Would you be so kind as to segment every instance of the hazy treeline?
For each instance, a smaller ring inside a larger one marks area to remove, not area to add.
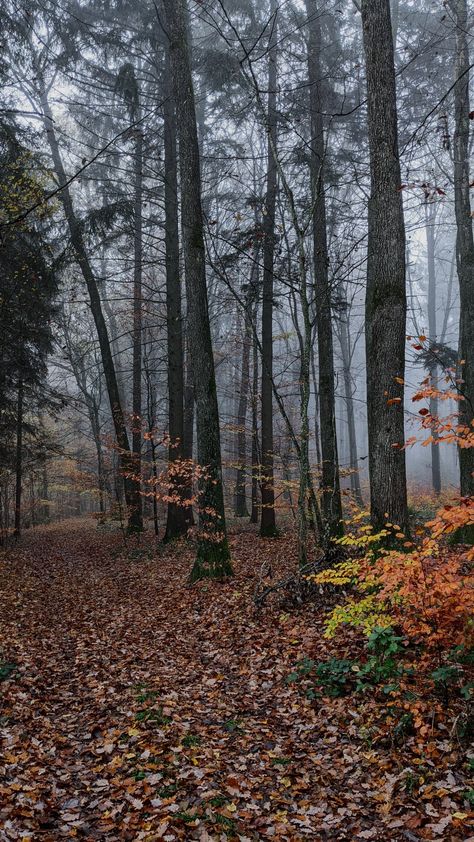
[[[405,450],[404,440],[419,433],[419,405],[411,402],[422,381],[436,387],[427,398],[431,417],[460,412],[460,423],[468,427],[473,415],[474,252],[470,198],[473,112],[469,103],[472,14],[466,0],[342,0],[195,0],[51,2],[5,1],[2,6],[2,57],[0,65],[1,245],[0,497],[2,529],[87,511],[120,508],[136,531],[147,517],[168,540],[183,534],[199,519],[197,575],[208,565],[229,570],[224,513],[259,523],[262,535],[273,535],[281,519],[296,519],[302,563],[311,531],[322,541],[340,532],[344,495],[370,505],[375,525],[388,515],[405,527],[408,523],[407,486],[473,494],[473,449],[429,445]],[[439,401],[436,388],[452,388],[460,400]]]

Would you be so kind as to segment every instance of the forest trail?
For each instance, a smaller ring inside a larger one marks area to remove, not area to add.
[[[18,667],[2,684],[2,754],[0,761],[0,839],[175,840],[286,840],[417,839],[409,830],[423,806],[396,787],[402,761],[382,746],[370,746],[356,710],[344,699],[308,701],[284,680],[297,660],[305,655],[324,657],[326,647],[316,606],[285,614],[277,605],[256,613],[252,598],[261,562],[271,556],[277,568],[291,561],[292,548],[285,539],[262,541],[250,532],[231,537],[237,577],[225,584],[186,585],[191,553],[187,548],[167,547],[157,556],[126,559],[120,534],[99,532],[91,522],[71,521],[31,532],[21,545],[0,558],[1,656]]]

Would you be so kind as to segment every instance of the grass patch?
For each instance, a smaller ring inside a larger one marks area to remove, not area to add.
[[[18,668],[17,664],[13,663],[4,662],[0,662],[0,681],[6,680],[6,679],[10,678],[13,674]]]

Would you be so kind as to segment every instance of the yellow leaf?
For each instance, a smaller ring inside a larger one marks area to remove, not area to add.
[[[452,814],[452,818],[457,819],[462,821],[469,817],[467,813],[457,812]]]

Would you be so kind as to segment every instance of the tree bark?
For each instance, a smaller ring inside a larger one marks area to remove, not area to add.
[[[218,404],[207,295],[203,222],[201,198],[201,178],[194,96],[186,27],[186,10],[184,0],[164,0],[170,43],[170,54],[177,112],[181,190],[181,217],[188,311],[189,344],[194,358],[193,375],[196,406],[198,463],[202,471],[199,486],[200,534],[197,555],[191,577],[192,581],[204,577],[220,577],[232,573],[226,530],[223,493]]]
[[[331,538],[342,534],[342,516],[336,427],[335,394],[331,293],[329,274],[324,176],[326,151],[324,137],[321,56],[321,32],[318,3],[313,0],[305,0],[308,19],[308,79],[310,88],[311,142],[311,173],[313,208],[313,251],[318,352],[320,424],[322,467],[321,481],[322,487],[322,512],[325,530]]]
[[[194,436],[195,406],[192,359],[187,339],[187,329],[184,336],[185,360],[184,403],[184,427],[183,458],[190,469],[193,464],[194,452]],[[194,526],[194,517],[192,503],[194,492],[194,480],[191,469],[188,476],[185,489],[183,493],[186,500],[190,501],[187,507],[187,514],[189,526]]]
[[[44,524],[48,524],[50,521],[49,489],[48,484],[48,474],[46,464],[44,464],[42,470],[42,474],[41,497],[42,501],[41,508],[41,522]]]
[[[474,419],[474,244],[469,187],[470,182],[469,167],[470,112],[469,81],[468,14],[467,0],[451,0],[450,5],[455,16],[456,28],[456,48],[455,77],[458,81],[454,89],[455,117],[455,127],[453,148],[454,156],[454,185],[455,199],[457,263],[460,297],[460,338],[461,376],[462,380],[460,390],[463,397],[459,407],[459,423],[463,428],[472,430]],[[466,496],[474,496],[474,448],[459,448],[460,478],[461,495]]]
[[[234,495],[234,513],[236,517],[248,517],[246,494],[246,462],[247,458],[246,447],[246,426],[249,386],[250,364],[250,353],[252,338],[250,321],[247,303],[244,322],[244,334],[242,351],[239,394],[237,413],[237,465]]]
[[[251,455],[252,472],[251,489],[251,507],[250,522],[254,524],[258,524],[259,514],[258,496],[259,488],[259,478],[261,469],[260,462],[259,432],[258,425],[258,415],[259,365],[259,352],[255,330],[253,333],[252,354],[252,432]],[[258,313],[258,299],[255,303],[253,318],[253,322],[255,325]]]
[[[318,465],[321,465],[322,459],[321,453],[320,438],[319,411],[319,397],[318,378],[316,372],[314,346],[314,342],[311,349],[311,368],[314,392],[314,430],[315,442],[316,458]]]
[[[17,407],[16,439],[15,474],[15,501],[14,524],[14,536],[15,540],[19,540],[21,533],[21,510],[22,488],[23,460],[23,407],[24,387],[23,382],[21,379],[18,384]]]
[[[118,387],[120,401],[123,413],[127,415],[127,396],[124,381],[124,374],[123,367],[121,363],[122,353],[120,346],[120,331],[118,325],[116,316],[107,295],[107,262],[104,249],[101,256],[101,274],[98,285],[101,302],[105,315],[112,354]]]
[[[427,245],[428,283],[428,327],[430,348],[436,350],[437,336],[437,303],[435,249],[435,234],[434,227],[436,216],[436,204],[426,204],[425,209],[425,226]],[[431,433],[433,440],[431,444],[431,468],[433,490],[438,496],[441,490],[441,478],[440,455],[437,429],[433,429]],[[431,395],[429,409],[431,417],[437,419],[439,412],[439,402],[437,397]],[[438,368],[435,357],[430,363],[430,375],[433,386],[437,387]]]
[[[392,29],[392,33],[394,48],[394,52],[396,52],[399,23],[400,11],[400,0],[391,0],[391,11]]]
[[[368,217],[368,253],[366,303],[366,346],[369,465],[371,492],[371,520],[376,529],[382,528],[388,519],[406,529],[408,522],[404,436],[404,390],[406,323],[406,285],[405,238],[400,171],[393,44],[389,0],[362,0],[361,8],[367,79],[368,120],[371,184]]]
[[[135,176],[134,199],[134,277],[133,300],[133,365],[132,402],[132,435],[133,469],[134,474],[132,481],[134,485],[135,505],[130,515],[129,525],[133,531],[138,532],[143,529],[141,486],[142,414],[142,239],[142,231],[143,225],[142,216],[143,170],[143,134],[139,127],[135,132]]]
[[[258,285],[259,251],[258,246],[255,250],[248,287],[245,297],[244,330],[239,389],[239,398],[237,412],[237,471],[234,495],[234,513],[236,517],[249,517],[246,494],[247,453],[247,440],[246,429],[250,379],[250,355],[252,346],[253,330],[252,318],[258,293]]]
[[[99,513],[105,514],[105,481],[102,444],[100,432],[99,407],[95,401],[88,401],[86,395],[86,400],[88,412],[92,430],[93,437],[96,449],[99,498]]]
[[[278,140],[277,111],[277,26],[275,18],[268,50],[267,161],[265,212],[263,223],[263,284],[262,307],[262,362],[261,385],[261,520],[260,531],[262,536],[267,537],[275,536],[276,530],[274,483],[273,398],[273,318],[275,223],[276,200],[278,185],[276,152]],[[272,2],[271,12],[275,13],[275,6]]]
[[[178,193],[178,169],[176,139],[177,134],[175,102],[173,96],[171,74],[171,64],[168,44],[165,49],[164,95],[165,211],[166,289],[168,367],[168,412],[169,416],[168,429],[170,440],[168,455],[169,470],[172,478],[171,497],[167,507],[167,520],[164,541],[170,541],[186,534],[191,524],[192,508],[184,503],[189,494],[189,488],[186,488],[186,479],[178,469],[184,457],[184,373],[181,286],[179,240]]]
[[[349,460],[351,472],[350,480],[351,482],[351,489],[354,499],[359,506],[363,506],[363,500],[361,488],[359,469],[353,394],[353,386],[351,374],[350,329],[349,315],[346,308],[345,314],[341,321],[339,335],[341,350],[344,387],[344,400],[346,412],[349,446]]]

